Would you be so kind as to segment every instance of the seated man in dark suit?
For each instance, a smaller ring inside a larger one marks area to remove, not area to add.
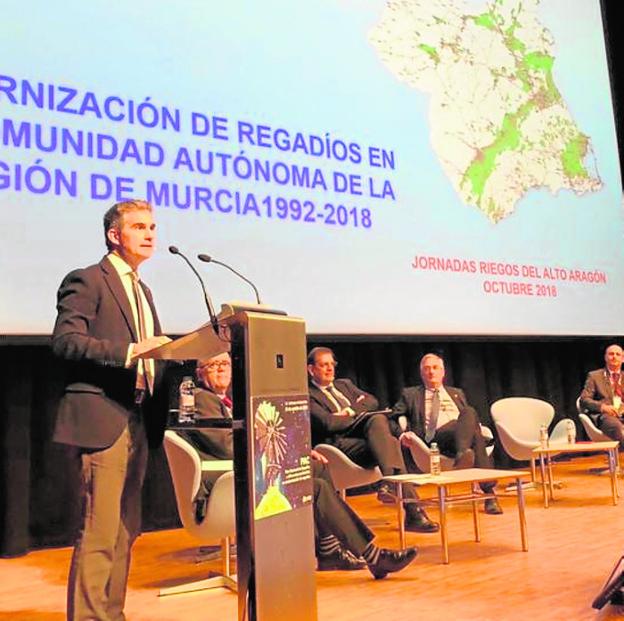
[[[378,466],[384,475],[402,474],[407,472],[400,445],[391,432],[388,416],[381,413],[362,418],[358,415],[376,410],[379,404],[375,397],[361,390],[348,379],[335,379],[336,363],[332,349],[324,347],[315,347],[308,354],[308,363],[312,446],[322,443],[330,444],[338,448],[357,464],[364,467]],[[430,533],[439,530],[439,525],[429,519],[425,512],[415,504],[409,502],[406,506],[405,528],[409,531]],[[404,486],[405,498],[417,498],[412,486]]]
[[[319,570],[355,570],[367,567],[376,579],[384,578],[387,574],[403,569],[416,557],[417,548],[409,548],[396,551],[378,547],[372,542],[375,536],[359,517],[338,495],[333,485],[323,457],[313,451],[313,485],[315,536]],[[231,380],[231,364],[229,355],[225,353],[197,363],[197,377],[200,385],[195,394],[195,405],[199,418],[231,418],[232,403],[229,395]],[[233,459],[232,429],[197,429],[177,432],[197,449],[202,459]],[[203,472],[202,477],[202,486],[196,497],[197,519],[201,521],[212,486],[221,473]]]
[[[396,421],[401,416],[407,416],[407,427],[404,431],[396,423],[393,428],[403,447],[408,450],[417,435],[429,445],[437,443],[441,453],[455,459],[454,468],[470,468],[474,466],[482,468],[492,468],[493,464],[486,452],[486,443],[481,433],[478,416],[474,408],[470,406],[463,391],[457,388],[443,385],[445,371],[443,358],[430,352],[421,358],[420,371],[424,386],[410,387],[403,389],[400,399],[393,408],[393,417]],[[485,500],[485,512],[491,514],[499,514],[503,511],[495,497]],[[405,455],[410,471],[418,471],[409,451],[405,450]],[[482,490],[487,493],[492,493],[496,482],[481,483]]]
[[[605,367],[588,373],[585,384],[580,396],[580,407],[590,415],[597,427],[613,440],[617,440],[620,444],[620,450],[624,450],[624,425],[621,420],[624,413],[622,406],[622,396],[624,385],[621,371],[624,354],[622,347],[616,344],[612,344],[605,349]]]

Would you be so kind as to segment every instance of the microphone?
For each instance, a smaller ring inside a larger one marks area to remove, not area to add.
[[[205,287],[205,285],[199,273],[186,256],[175,246],[169,246],[168,250],[172,254],[180,256],[188,265],[200,282],[209,316],[213,329],[218,336],[219,334],[219,328],[216,314],[210,298]]]
[[[244,281],[250,285],[253,289],[256,297],[256,301],[258,305],[262,304],[257,287],[254,284],[254,283],[229,265],[218,260],[217,260],[210,256],[205,254],[200,254],[196,257],[201,261],[207,263],[214,263],[221,266],[225,267]]]

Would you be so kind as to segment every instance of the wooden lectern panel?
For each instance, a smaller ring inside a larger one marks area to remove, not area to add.
[[[301,319],[251,312],[240,312],[229,321],[232,333],[233,378],[235,433],[234,431],[237,496],[237,523],[239,594],[239,620],[259,621],[316,621],[317,617],[310,449],[309,405],[307,391],[305,326]],[[246,421],[245,429],[236,428],[236,421]]]
[[[208,323],[198,329],[170,342],[143,353],[138,357],[159,360],[197,360],[212,357],[230,350],[229,331],[220,328],[219,336],[216,334],[212,325]]]

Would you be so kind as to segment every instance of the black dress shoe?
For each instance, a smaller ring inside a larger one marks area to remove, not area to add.
[[[475,456],[474,451],[470,448],[457,454],[454,461],[453,469],[464,469],[473,468],[475,461]]]
[[[379,549],[379,555],[376,563],[367,565],[375,579],[381,579],[386,577],[388,573],[399,571],[404,568],[413,561],[417,554],[417,548],[413,547],[395,551],[383,548]]]
[[[497,498],[487,498],[484,503],[484,509],[485,513],[492,515],[499,515],[503,513],[503,510],[498,501]]]
[[[378,486],[377,492],[377,500],[384,504],[395,504],[396,498],[392,491],[390,485],[383,483]]]
[[[412,532],[429,533],[434,533],[439,531],[439,524],[431,520],[424,511],[420,510],[419,511],[406,514],[404,526],[406,531]]]
[[[349,551],[339,547],[335,552],[327,555],[319,555],[318,560],[318,570],[321,571],[346,570],[348,571],[364,569],[367,565],[364,559],[356,557]]]

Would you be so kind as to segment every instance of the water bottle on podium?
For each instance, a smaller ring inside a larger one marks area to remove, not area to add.
[[[191,423],[194,421],[195,409],[195,385],[192,376],[185,376],[179,386],[179,407],[178,422],[182,424]]]
[[[441,458],[439,449],[437,443],[433,442],[430,447],[430,474],[434,476],[439,476],[441,473]]]
[[[539,437],[540,447],[544,449],[548,448],[549,442],[548,429],[546,424],[542,424],[540,427]]]

